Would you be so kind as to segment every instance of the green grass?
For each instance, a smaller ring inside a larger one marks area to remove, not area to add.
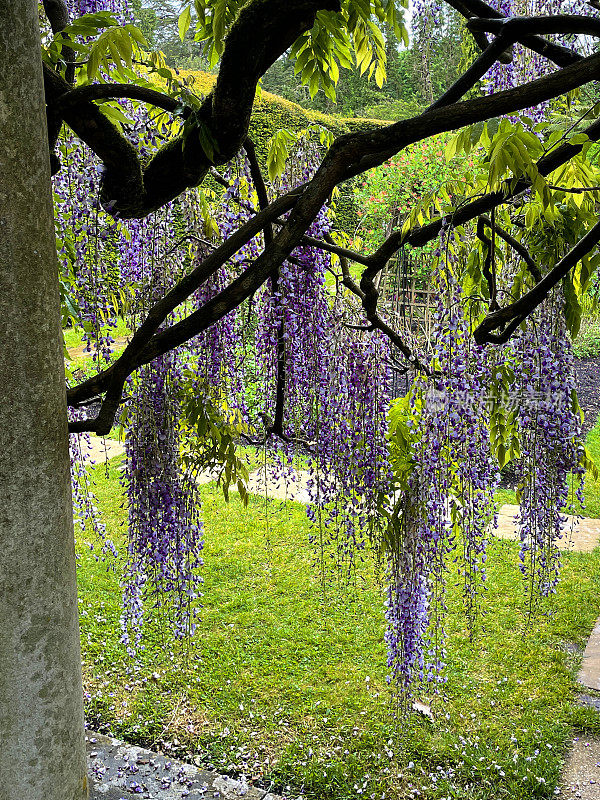
[[[600,610],[600,552],[565,555],[559,592],[529,621],[515,542],[494,541],[489,549],[487,590],[482,600],[482,624],[470,642],[462,611],[462,584],[453,564],[448,574],[449,593],[447,679],[443,697],[422,697],[433,706],[434,721],[418,716],[408,725],[395,722],[386,681],[382,593],[372,561],[361,563],[353,589],[343,589],[333,582],[322,589],[317,554],[308,543],[309,527],[302,507],[253,498],[245,510],[235,494],[227,505],[214,485],[202,487],[206,538],[202,619],[190,649],[173,645],[160,621],[148,626],[139,663],[130,663],[119,642],[119,576],[94,558],[81,535],[79,583],[87,714],[90,724],[139,743],[161,748],[232,773],[240,770],[283,792],[289,784],[293,796],[342,800],[366,797],[489,800],[553,797],[567,738],[572,729],[600,731],[599,716],[574,706],[574,649],[581,650]],[[96,492],[111,535],[122,548],[123,505],[117,460],[95,469]]]
[[[83,334],[83,330],[79,327],[72,327],[63,330],[63,334],[66,347],[70,349],[79,347],[84,343]],[[131,332],[123,319],[119,317],[115,328],[102,328],[102,332],[109,331],[114,338],[127,336]]]

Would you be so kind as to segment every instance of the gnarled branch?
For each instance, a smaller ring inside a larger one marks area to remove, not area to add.
[[[534,287],[513,303],[486,316],[474,332],[475,341],[479,344],[507,341],[518,325],[546,298],[553,287],[566,277],[572,268],[600,242],[600,222],[597,222],[588,232]],[[499,336],[495,335],[491,332],[506,325],[510,326]]]
[[[246,137],[258,82],[264,73],[302,34],[313,26],[316,13],[320,10],[340,11],[340,0],[254,0],[243,7],[226,40],[216,85],[195,114],[195,124],[158,150],[146,167],[142,170],[136,151],[119,133],[92,103],[83,101],[64,110],[64,120],[104,163],[105,169],[101,189],[101,202],[116,216],[127,218],[145,217],[179,195],[188,188],[199,185],[213,163],[226,164],[241,148]],[[45,72],[47,102],[52,106],[71,88],[57,75],[51,77]],[[201,125],[214,142],[214,153],[209,157],[202,144]],[[115,164],[114,151],[119,154]]]

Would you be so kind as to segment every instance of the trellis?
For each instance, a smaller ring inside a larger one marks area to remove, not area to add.
[[[401,247],[392,257],[380,274],[378,288],[382,304],[389,319],[397,330],[401,330],[406,337],[421,348],[429,349],[433,317],[432,311],[436,303],[435,293],[431,284],[430,269],[425,266],[427,256],[417,249]],[[386,235],[389,236],[402,222],[395,216],[390,222]]]
[[[407,252],[401,249],[388,263],[382,275],[379,289],[387,312],[400,329],[423,345],[429,343],[431,335],[432,311],[435,305],[435,294],[430,283],[430,275],[419,267],[423,260],[422,256]]]

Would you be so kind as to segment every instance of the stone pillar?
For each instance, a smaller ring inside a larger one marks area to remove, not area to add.
[[[80,655],[63,358],[61,350],[59,300],[40,51],[37,0],[0,0],[0,581],[0,797],[4,800],[84,800],[88,796],[85,763]]]

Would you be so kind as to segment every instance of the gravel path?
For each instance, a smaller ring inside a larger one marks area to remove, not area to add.
[[[600,413],[600,357],[590,357],[592,358],[577,359],[575,362],[575,369],[577,389],[579,403],[584,413],[584,420],[583,427],[585,435],[593,428]]]

